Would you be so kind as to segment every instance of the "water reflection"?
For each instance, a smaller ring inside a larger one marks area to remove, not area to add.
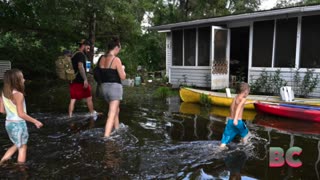
[[[108,170],[116,172],[119,171],[121,163],[123,163],[120,153],[120,149],[119,145],[115,142],[113,141],[109,141],[111,142],[106,143],[105,148],[105,154],[103,159],[105,164],[105,168]]]
[[[320,167],[320,139],[318,142],[318,147],[317,145],[318,151],[318,157],[316,162],[315,163],[315,170],[317,175],[317,179],[320,179],[319,171]]]
[[[24,180],[29,179],[29,169],[27,164],[19,164],[11,162],[5,162],[5,163],[1,165],[0,172],[2,175],[2,171],[5,172],[10,172],[11,175],[7,176],[6,179],[19,179]],[[3,176],[2,178],[4,178]]]
[[[181,113],[188,114],[200,115],[204,117],[210,117],[208,116],[219,117],[223,117],[224,119],[230,115],[230,108],[226,107],[218,106],[205,107],[200,105],[201,104],[190,103],[182,102],[180,106],[179,112]],[[253,121],[257,113],[255,111],[251,110],[246,110],[246,108],[243,112],[243,120],[246,120]]]
[[[244,151],[237,151],[237,152],[226,155],[228,156],[224,159],[225,163],[225,164],[229,172],[229,179],[234,179],[236,180],[241,179],[241,169],[243,168],[248,157],[247,156]]]
[[[313,156],[314,153],[318,154],[319,150],[318,143],[320,139],[320,123],[307,123],[300,120],[283,118],[262,114],[257,114],[251,111],[245,111],[244,116],[247,120],[247,125],[254,135],[253,139],[254,153],[259,157],[256,161],[264,161],[264,166],[260,169],[265,169],[264,178],[269,179],[282,177],[286,179],[294,177],[308,177],[319,178],[318,172],[319,168],[318,162],[314,162],[320,158]],[[189,122],[190,129],[186,120],[192,121],[195,118],[206,124],[206,129],[200,127],[201,131],[206,131],[207,135],[207,138],[201,137],[210,140],[219,140],[224,126],[225,119],[229,114],[229,109],[222,107],[211,107],[210,109],[206,109],[197,104],[187,103],[182,103],[178,112],[183,113],[176,116],[179,117],[183,117],[182,125],[177,126],[177,129],[185,128],[178,131],[183,132],[193,130],[197,125],[190,126],[193,124]],[[299,168],[304,170],[305,172],[301,174],[301,170],[287,166],[276,169],[269,168],[268,160],[269,152],[269,147],[280,147],[286,150],[292,146],[297,146],[303,148],[303,154],[300,158],[304,165],[304,167]],[[309,164],[309,168],[306,168],[307,161],[314,165]],[[186,140],[186,138],[179,137],[181,138],[178,140]],[[239,174],[234,176],[239,178]],[[202,176],[205,172],[201,171]],[[194,138],[193,140],[198,140]]]
[[[171,134],[173,139],[190,141],[197,140],[202,140],[206,139],[211,140],[220,140],[222,135],[226,120],[230,113],[229,108],[223,107],[204,107],[199,104],[189,103],[182,102],[180,106],[179,112],[173,112],[169,121],[176,127],[171,130]],[[243,112],[243,117],[247,119],[244,120],[253,120],[257,112],[251,110],[247,110]],[[185,133],[185,129],[188,129],[188,133]],[[191,134],[190,130],[193,132]]]
[[[97,120],[98,116],[91,116],[89,117],[84,117],[84,118],[79,120],[79,119],[76,121],[71,121],[69,124],[69,126],[71,133],[75,134],[87,129],[91,129],[95,127],[95,121]]]
[[[317,136],[318,134],[320,137],[320,123],[312,122],[306,122],[302,120],[296,119],[292,119],[274,116],[263,114],[259,114],[254,118],[254,123],[259,126],[264,127],[270,128],[284,133],[292,133],[298,135],[313,135]]]

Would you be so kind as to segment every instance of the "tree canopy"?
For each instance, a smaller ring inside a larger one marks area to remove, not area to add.
[[[159,70],[165,68],[165,40],[164,35],[153,31],[142,31],[141,22],[146,14],[150,14],[149,23],[153,26],[190,20],[257,11],[261,0],[101,0],[97,1],[93,0],[0,0],[0,60],[11,60],[12,66],[23,70],[27,77],[55,78],[55,71],[54,62],[64,49],[77,50],[76,42],[84,38],[90,39],[101,52],[105,50],[106,43],[112,36],[116,35],[120,37],[122,45],[122,50],[119,55],[127,67],[129,74],[134,75],[136,67],[140,64],[150,70]],[[303,3],[319,3],[320,0],[307,0]],[[286,3],[281,1],[282,5]]]

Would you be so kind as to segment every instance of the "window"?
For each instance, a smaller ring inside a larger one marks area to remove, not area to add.
[[[266,21],[254,22],[253,29],[253,45],[252,62],[252,66],[255,67],[271,67],[272,61],[273,40],[274,25],[274,21],[273,20],[271,21]]]
[[[316,15],[318,16],[310,16],[302,17],[301,42],[300,52],[301,50],[300,59],[300,67],[303,68],[320,68],[320,50],[319,46],[320,38],[320,15]]]
[[[281,19],[276,21],[276,35],[275,54],[274,67],[294,67],[295,63],[296,44],[297,30],[297,18],[291,18],[289,19]]]
[[[172,63],[173,65],[182,66],[182,52],[183,35],[183,31],[181,30],[175,30],[177,31],[172,31],[172,48],[173,46],[172,53]]]
[[[198,28],[180,30],[176,30],[172,31],[172,64],[175,66],[209,66],[210,62],[210,54],[211,32],[211,27],[204,27],[196,29]],[[196,48],[197,42],[198,44],[198,48]],[[198,32],[198,38],[196,37]],[[198,55],[196,58],[196,53]],[[195,52],[198,51],[198,53]]]
[[[196,43],[196,29],[187,29],[185,30],[184,31],[184,55],[185,53],[184,60],[184,65],[187,66],[195,66],[195,61]]]
[[[210,58],[210,43],[211,31],[211,27],[205,27],[203,28],[199,28],[198,31],[198,66],[209,66]]]

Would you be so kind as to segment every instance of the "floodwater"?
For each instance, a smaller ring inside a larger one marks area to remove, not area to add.
[[[29,135],[27,163],[23,166],[15,165],[16,155],[9,161],[0,167],[0,179],[230,179],[234,178],[251,179],[319,179],[320,165],[320,123],[305,123],[298,120],[284,119],[277,117],[257,114],[253,111],[244,112],[244,117],[248,120],[247,125],[253,135],[248,145],[239,145],[239,137],[231,143],[227,151],[219,151],[218,147],[225,125],[225,117],[228,112],[228,108],[214,107],[206,107],[195,104],[181,103],[178,96],[165,99],[157,99],[152,96],[156,88],[147,86],[126,88],[124,99],[121,105],[120,120],[122,124],[120,129],[107,139],[103,138],[107,106],[102,100],[95,99],[95,109],[104,114],[96,118],[88,116],[85,102],[77,102],[75,115],[72,119],[67,117],[67,110],[69,98],[67,85],[59,83],[42,82],[44,83],[30,83],[26,85],[27,94],[26,98],[28,112],[44,123],[44,128],[36,129],[32,124],[28,123]],[[302,148],[302,153],[297,157],[302,163],[302,167],[292,168],[286,164],[282,167],[275,168],[269,167],[269,147],[280,147],[285,150],[295,146]],[[1,116],[0,133],[0,151],[1,157],[7,148],[11,146],[4,127],[4,116]]]

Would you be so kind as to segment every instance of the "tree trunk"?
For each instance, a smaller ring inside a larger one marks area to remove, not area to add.
[[[96,23],[96,15],[95,11],[93,11],[90,18],[89,25],[89,38],[92,44],[91,45],[89,57],[89,59],[91,62],[92,65],[93,63],[94,49],[95,39]]]

